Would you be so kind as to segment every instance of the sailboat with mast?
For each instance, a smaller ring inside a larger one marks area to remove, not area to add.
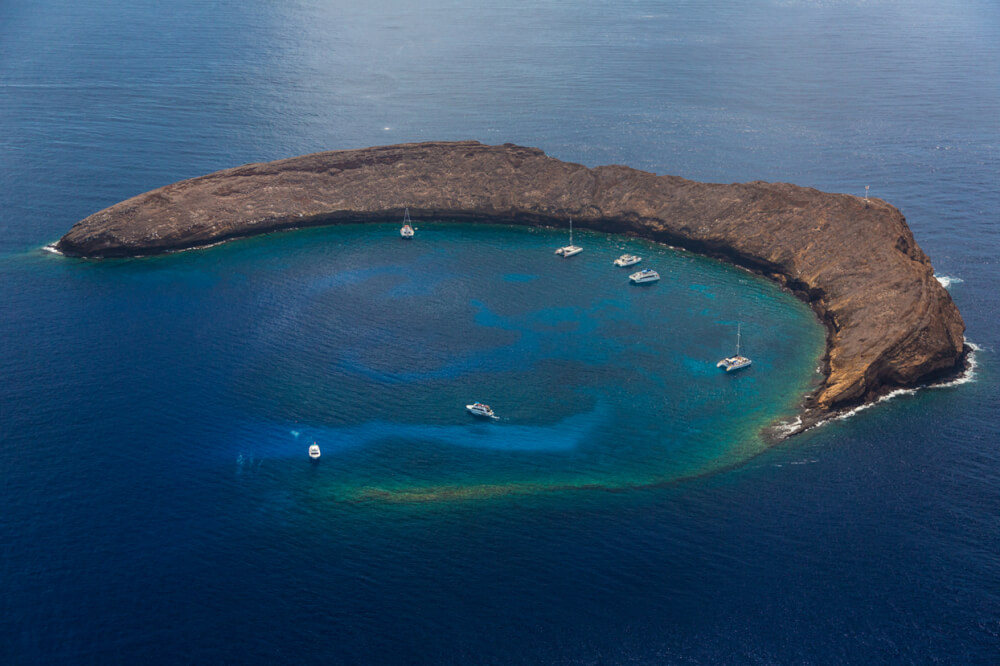
[[[555,252],[555,254],[563,257],[570,257],[583,251],[583,248],[573,244],[572,218],[570,218],[569,223],[570,230],[569,233],[569,245],[558,248]]]
[[[722,359],[717,363],[717,367],[724,368],[726,372],[730,372],[750,366],[753,361],[740,353],[741,331],[741,324],[738,323],[737,339],[736,352],[733,356]]]
[[[407,207],[404,212],[403,226],[401,227],[400,234],[403,239],[411,239],[414,235],[414,229],[412,225],[408,209]]]

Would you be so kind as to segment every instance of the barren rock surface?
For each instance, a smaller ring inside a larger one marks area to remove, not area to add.
[[[126,200],[79,221],[55,246],[67,256],[128,257],[186,249],[281,229],[340,223],[398,220],[407,206],[414,220],[446,219],[564,226],[570,216],[577,227],[641,236],[736,262],[779,281],[812,306],[828,329],[826,381],[805,403],[806,424],[833,410],[872,400],[891,387],[915,385],[958,369],[963,359],[964,323],[949,295],[934,277],[930,261],[917,245],[901,213],[888,203],[779,183],[707,184],[615,166],[590,168],[549,158],[540,150],[512,145],[490,146],[471,141],[408,144],[312,154],[268,163],[251,164],[172,184]]]

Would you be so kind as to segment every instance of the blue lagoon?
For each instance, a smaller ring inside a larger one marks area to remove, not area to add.
[[[1000,19],[995,1],[807,0],[673,2],[389,3],[83,3],[66,0],[6,0],[0,13],[0,661],[4,663],[992,663],[1000,651],[1000,448],[997,435],[998,174]],[[143,260],[80,261],[41,252],[79,219],[141,192],[223,168],[321,151],[421,141],[466,139],[538,147],[553,157],[590,166],[617,164],[711,183],[784,182],[884,200],[899,208],[962,312],[978,363],[972,382],[900,397],[768,447],[760,428],[790,418],[816,378],[825,332],[806,305],[754,274],[663,246],[573,228],[582,253],[567,260],[552,255],[569,230],[421,221],[413,239],[401,240],[399,224],[315,228]],[[662,280],[634,288],[613,259],[635,253]],[[739,322],[750,367],[729,375],[714,365],[732,351]],[[464,408],[475,400],[491,404],[500,420],[475,420]]]

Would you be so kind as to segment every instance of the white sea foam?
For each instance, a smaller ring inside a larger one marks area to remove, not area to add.
[[[966,369],[957,377],[949,381],[929,384],[912,388],[903,388],[894,390],[874,401],[854,408],[817,422],[811,428],[816,428],[831,421],[844,420],[875,405],[885,402],[899,396],[915,394],[919,389],[929,389],[953,387],[974,381],[976,376],[977,361],[976,355],[982,348],[966,339],[965,343],[971,350],[966,359]]]
[[[977,354],[983,348],[967,340],[965,342],[971,350],[966,359],[966,368],[964,372],[954,379],[949,381],[931,385],[930,388],[943,388],[956,386],[974,381],[976,377],[976,371],[978,363],[977,358]]]
[[[949,289],[952,285],[964,282],[961,278],[949,276],[936,275],[934,276],[945,289]]]
[[[891,391],[872,402],[864,404],[836,415],[828,420],[844,420],[860,412],[899,396],[906,395],[911,395],[917,392],[918,388],[902,388]],[[818,425],[824,422],[819,422]]]
[[[61,256],[65,256],[62,252],[56,248],[56,243],[52,243],[42,247],[41,249],[46,252],[52,253]]]
[[[773,427],[774,431],[782,438],[785,438],[797,433],[802,429],[802,421],[801,416],[796,416],[794,421],[788,422],[780,422]]]

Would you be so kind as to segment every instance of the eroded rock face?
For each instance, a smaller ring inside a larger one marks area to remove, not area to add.
[[[511,145],[489,146],[474,142],[436,142],[319,153],[262,164],[251,164],[172,184],[126,200],[79,221],[56,245],[67,256],[120,257],[152,254],[203,246],[229,239],[295,227],[400,219],[406,206],[414,219],[489,220],[525,224],[564,225],[570,216],[577,227],[636,235],[731,260],[780,281],[812,306],[828,329],[827,373],[824,383],[806,402],[807,421],[832,410],[871,400],[890,387],[909,386],[957,369],[963,356],[964,324],[949,295],[934,277],[930,261],[917,245],[899,210],[883,202],[778,183],[708,184],[616,166],[590,168],[549,158],[540,150]]]

